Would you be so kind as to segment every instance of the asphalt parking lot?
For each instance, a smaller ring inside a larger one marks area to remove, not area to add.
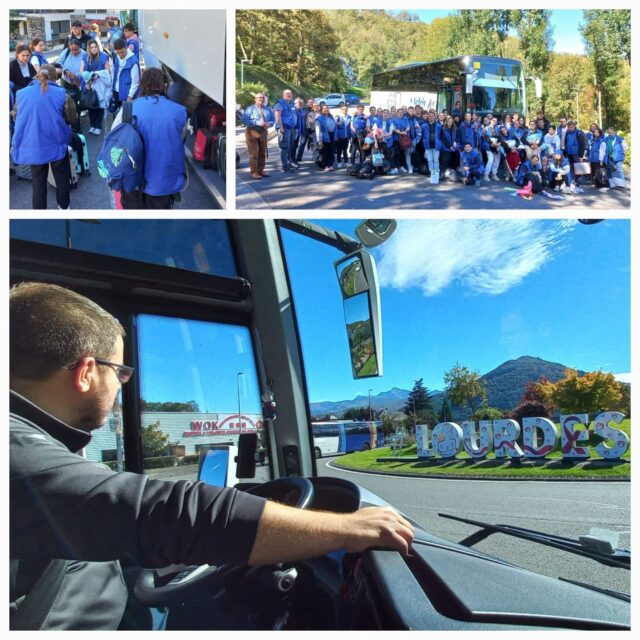
[[[515,195],[513,182],[483,182],[478,186],[465,186],[460,183],[442,182],[437,185],[430,185],[428,177],[420,174],[377,176],[374,180],[361,179],[349,176],[344,169],[326,173],[318,169],[311,159],[311,151],[306,151],[299,169],[294,173],[282,173],[279,168],[279,151],[276,138],[269,140],[266,170],[271,176],[260,180],[250,179],[243,128],[237,128],[236,133],[236,148],[240,155],[240,165],[236,175],[236,205],[238,209],[266,208],[279,209],[465,209],[529,211],[545,209],[561,212],[572,211],[629,209],[631,200],[630,190],[610,189],[605,191],[586,185],[582,194],[566,194],[560,199],[550,199],[539,194],[527,201]]]

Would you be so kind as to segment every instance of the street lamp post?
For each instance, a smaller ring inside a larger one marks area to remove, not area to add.
[[[240,376],[242,376],[245,374],[242,372],[237,372],[237,390],[238,412],[238,421],[239,435],[241,434],[242,426],[241,409],[240,386]]]

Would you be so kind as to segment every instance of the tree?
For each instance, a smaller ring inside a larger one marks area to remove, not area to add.
[[[618,81],[624,61],[630,64],[631,58],[630,40],[631,36],[631,10],[617,10],[595,9],[583,11],[584,23],[580,29],[587,53],[592,59],[596,84],[602,93],[603,120],[610,124],[622,124],[616,122],[619,118],[618,87]]]
[[[442,405],[438,417],[438,422],[448,422],[453,419],[453,415],[449,399],[445,396],[443,399]]]
[[[548,381],[542,385],[544,392],[548,394],[560,411],[564,413],[583,413],[595,414],[603,410],[609,410],[616,406],[622,398],[621,384],[616,381],[613,374],[600,371],[591,371],[580,377],[575,369],[566,369],[565,377],[554,384]]]
[[[403,411],[409,418],[409,424],[415,432],[415,424],[435,424],[437,418],[433,408],[432,400],[428,389],[424,386],[422,378],[415,381],[414,385],[407,398]]]
[[[160,421],[157,421],[142,428],[142,445],[143,457],[146,458],[158,457],[166,455],[167,447],[169,443],[169,436],[160,431]]]
[[[486,405],[482,405],[478,410],[477,409],[471,417],[475,420],[497,420],[503,418],[503,411],[494,407],[490,407]]]
[[[457,362],[452,369],[444,373],[444,380],[448,397],[454,405],[470,408],[472,415],[481,405],[486,403],[487,397],[485,382],[477,371],[470,371],[466,366],[462,366]]]
[[[365,420],[369,420],[369,410],[368,406],[366,407],[353,407],[349,408],[344,411],[342,416],[344,420],[355,420],[360,421]]]
[[[199,412],[200,410],[198,403],[194,400],[183,402],[172,401],[164,402],[148,402],[141,398],[141,410],[147,412]]]

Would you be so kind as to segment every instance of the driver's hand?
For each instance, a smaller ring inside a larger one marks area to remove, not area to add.
[[[379,547],[393,549],[407,555],[414,537],[414,527],[404,518],[390,507],[368,507],[359,510],[347,516],[350,526],[348,534],[349,542],[345,548],[347,552],[357,553],[373,547]]]

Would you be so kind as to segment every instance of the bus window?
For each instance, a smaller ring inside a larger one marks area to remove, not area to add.
[[[260,394],[250,334],[247,327],[169,317],[142,315],[138,317],[138,336],[143,468],[152,477],[195,479],[198,471],[199,452],[203,445],[237,445],[239,433],[258,432],[261,440],[263,424]]]
[[[28,220],[14,220],[11,224],[11,234],[12,238],[84,251],[229,278],[237,275],[229,234],[225,220],[39,220],[37,225]]]

